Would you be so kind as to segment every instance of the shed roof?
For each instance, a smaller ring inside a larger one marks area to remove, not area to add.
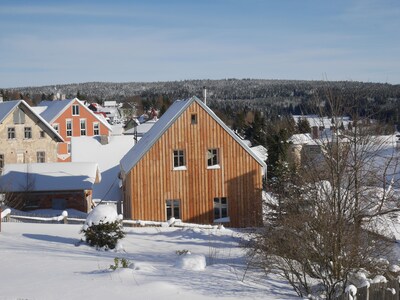
[[[0,190],[3,192],[18,192],[41,191],[60,191],[91,190],[94,184],[100,182],[101,178],[100,172],[97,163],[69,163],[42,163],[20,164],[6,164],[3,170],[3,174],[0,178]]]
[[[207,106],[197,97],[195,96],[182,100],[176,100],[162,116],[143,137],[122,159],[120,163],[123,172],[128,173],[140,160],[155,143],[171,126],[190,105],[194,102],[196,102],[220,125],[256,160],[265,170],[266,166],[265,162],[260,159],[221,119]]]

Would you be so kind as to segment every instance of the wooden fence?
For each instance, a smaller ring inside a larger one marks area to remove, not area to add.
[[[393,279],[385,283],[373,283],[368,287],[357,288],[357,293],[355,298],[346,293],[336,298],[336,300],[350,300],[348,299],[357,300],[400,300],[399,289],[399,279]]]

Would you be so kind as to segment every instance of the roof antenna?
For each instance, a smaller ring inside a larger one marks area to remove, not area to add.
[[[207,91],[206,86],[203,86],[203,100],[205,105],[207,105],[206,101],[207,99]]]

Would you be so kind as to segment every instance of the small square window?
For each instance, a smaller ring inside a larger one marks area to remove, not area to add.
[[[45,132],[44,131],[40,131],[40,138],[45,138]]]
[[[191,124],[197,124],[197,114],[191,114]]]

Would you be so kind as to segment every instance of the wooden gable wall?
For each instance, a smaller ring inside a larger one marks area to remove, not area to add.
[[[124,213],[127,218],[146,220],[166,221],[166,200],[177,199],[181,200],[181,219],[185,222],[212,224],[214,217],[213,213],[214,197],[228,197],[228,215],[231,221],[227,226],[240,227],[259,225],[261,221],[261,206],[262,172],[261,165],[198,104],[194,101],[158,140],[126,176],[124,187]],[[173,150],[184,149],[186,156],[186,164],[187,170],[173,170]],[[219,148],[220,169],[207,169],[207,150],[211,148]],[[197,124],[191,124],[191,114],[197,114]]]

